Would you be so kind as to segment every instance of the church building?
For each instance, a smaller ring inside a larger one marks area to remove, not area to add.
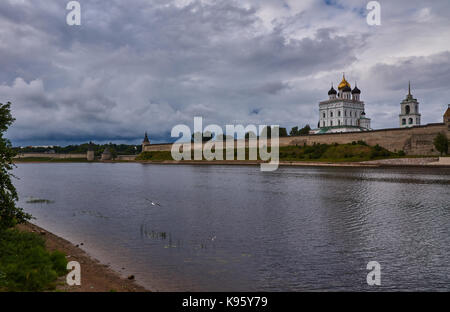
[[[371,120],[366,117],[364,103],[360,98],[361,94],[361,90],[356,85],[352,90],[350,83],[346,82],[345,73],[341,82],[338,86],[337,92],[332,86],[328,93],[329,99],[319,103],[319,109],[320,119],[318,125],[318,129],[312,130],[312,133],[318,134],[325,133],[352,132],[367,131],[371,130],[370,125]]]
[[[405,99],[401,103],[401,113],[399,116],[400,126],[401,128],[417,126],[421,125],[421,115],[419,112],[419,102],[412,96],[411,91],[411,85],[409,82],[408,93]]]

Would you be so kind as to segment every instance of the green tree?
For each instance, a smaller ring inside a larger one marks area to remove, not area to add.
[[[287,129],[285,128],[279,128],[279,137],[286,137],[288,136]]]
[[[13,157],[16,155],[12,148],[11,143],[8,139],[4,138],[4,135],[9,127],[14,121],[10,109],[11,103],[9,102],[5,104],[0,103],[0,229],[3,229],[15,226],[16,224],[23,223],[31,218],[31,215],[27,214],[20,208],[16,206],[18,199],[18,194],[11,180],[12,175],[10,171],[13,169]]]
[[[292,128],[290,132],[290,136],[308,135],[311,129],[309,125],[307,125],[301,129],[300,130],[298,126]]]
[[[306,125],[306,126],[299,130],[298,133],[300,135],[308,135],[311,129],[309,125]]]
[[[289,135],[292,136],[297,136],[298,134],[298,126],[296,126],[292,128]]]
[[[433,143],[437,151],[438,151],[443,155],[448,153],[448,141],[447,137],[443,133],[439,133],[435,138]]]

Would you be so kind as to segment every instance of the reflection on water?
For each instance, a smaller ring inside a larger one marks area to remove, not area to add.
[[[260,172],[257,166],[185,166],[126,164],[20,164],[15,173],[20,179],[17,184],[23,208],[37,217],[36,223],[57,234],[83,246],[90,254],[124,274],[134,274],[141,284],[155,290],[184,290],[225,291],[284,290],[291,291],[314,290],[373,290],[366,283],[368,261],[378,261],[382,267],[382,290],[450,290],[450,192],[450,171],[446,169],[292,168],[288,167],[272,172]],[[29,198],[41,198],[51,201],[51,205],[25,203]]]

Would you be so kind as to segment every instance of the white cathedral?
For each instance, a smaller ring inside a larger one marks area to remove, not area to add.
[[[320,118],[317,129],[310,131],[315,134],[330,133],[367,131],[371,130],[370,123],[370,119],[366,117],[364,105],[364,102],[360,100],[361,91],[357,88],[356,83],[354,89],[352,90],[351,85],[347,81],[344,74],[342,81],[338,86],[338,92],[332,86],[328,93],[329,99],[319,103],[319,108]]]
[[[310,130],[312,134],[371,131],[371,120],[365,116],[365,106],[364,102],[360,100],[361,92],[356,85],[353,89],[346,79],[344,74],[341,82],[338,86],[338,92],[332,86],[328,93],[329,99],[319,103],[319,110],[320,118],[317,129]],[[400,124],[401,128],[420,126],[421,122],[421,115],[419,112],[419,102],[411,95],[411,84],[409,83],[408,93],[406,97],[401,103],[401,112],[399,116]]]

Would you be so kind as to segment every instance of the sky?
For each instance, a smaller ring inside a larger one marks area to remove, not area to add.
[[[192,128],[194,116],[202,116],[204,124],[236,124],[277,125],[288,128],[310,124],[314,129],[319,121],[318,103],[328,98],[327,94],[332,82],[336,88],[344,73],[353,88],[356,81],[374,129],[397,127],[401,101],[406,97],[409,79],[414,97],[419,100],[423,124],[440,122],[450,100],[450,3],[446,0],[419,1],[413,0],[381,0],[381,26],[369,26],[366,20],[368,1],[352,0],[166,0],[81,0],[81,26],[69,26],[66,22],[68,0],[1,0],[0,5],[0,103],[12,102],[12,111],[16,121],[6,135],[14,145],[67,145],[90,141],[140,144],[146,130],[152,143],[173,141],[169,134],[175,125],[186,124]]]

